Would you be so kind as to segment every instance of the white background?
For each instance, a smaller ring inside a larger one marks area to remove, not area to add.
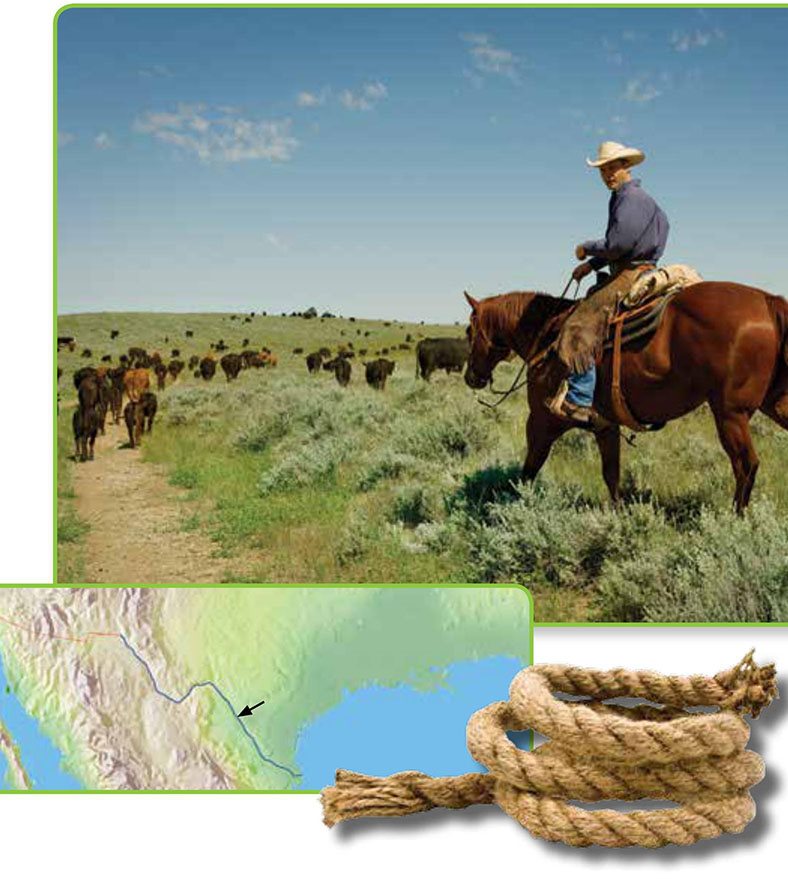
[[[529,875],[534,876],[593,871],[606,876],[664,874],[666,867],[693,879],[783,871],[788,848],[787,821],[788,723],[784,699],[755,722],[752,746],[767,758],[768,778],[755,790],[759,816],[743,835],[683,849],[640,851],[574,850],[537,841],[494,807],[479,807],[461,812],[434,812],[403,819],[362,822],[329,831],[322,825],[316,796],[99,796],[0,796],[0,876],[138,876],[251,874],[360,877]],[[52,383],[51,144],[52,20],[58,4],[43,0],[4,4],[0,48],[2,99],[0,251],[3,381],[0,426],[0,583],[51,582],[52,560],[52,429],[50,399]],[[667,672],[713,672],[733,664],[753,645],[761,661],[775,660],[783,671],[788,668],[788,630],[782,629],[536,629],[535,660],[593,665],[648,667]]]
[[[550,877],[583,871],[606,877],[663,876],[666,868],[690,879],[774,876],[788,855],[788,719],[785,698],[754,722],[750,747],[765,756],[768,777],[753,790],[759,813],[744,833],[681,848],[642,850],[574,849],[537,840],[494,806],[478,806],[462,811],[435,811],[398,819],[367,819],[328,830],[323,824],[317,795],[0,795],[0,876],[12,876],[155,877],[174,876],[313,876],[361,879],[521,876]],[[753,645],[760,662],[775,661],[783,673],[788,669],[788,630],[776,628],[629,628],[536,629],[535,652],[538,661],[611,667],[624,664],[672,673],[713,673],[736,663]]]

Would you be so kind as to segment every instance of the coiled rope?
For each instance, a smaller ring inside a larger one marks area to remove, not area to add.
[[[622,669],[603,671],[559,665],[537,665],[520,671],[511,682],[509,701],[493,703],[473,714],[467,726],[467,745],[472,756],[490,772],[435,778],[412,770],[380,779],[339,769],[334,786],[322,790],[324,821],[330,827],[343,820],[372,816],[398,816],[439,807],[458,809],[475,804],[497,804],[535,836],[576,846],[600,845],[609,847],[687,845],[725,833],[739,833],[755,816],[755,805],[747,790],[765,776],[763,759],[745,748],[750,730],[742,715],[756,717],[777,695],[775,665],[756,666],[751,651],[739,664],[712,677],[697,675],[685,677]],[[586,810],[569,801],[637,800],[643,798],[669,800],[679,804],[674,808],[620,812],[612,809]],[[530,752],[517,749],[505,732],[530,728],[551,739]],[[628,707],[603,701],[620,697],[635,697],[657,704]],[[555,698],[554,692],[585,699],[570,701]],[[703,706],[718,709],[710,713],[687,710]]]

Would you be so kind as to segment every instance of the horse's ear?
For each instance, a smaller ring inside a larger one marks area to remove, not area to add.
[[[478,308],[479,302],[466,291],[464,291],[464,295],[470,306],[473,311],[476,311]]]

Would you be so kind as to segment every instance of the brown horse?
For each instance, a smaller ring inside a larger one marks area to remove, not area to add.
[[[655,335],[622,351],[621,384],[631,412],[643,424],[662,424],[685,415],[706,402],[712,410],[721,444],[730,458],[736,482],[735,505],[739,513],[748,505],[759,462],[750,433],[749,420],[758,409],[788,430],[788,301],[761,290],[729,282],[704,282],[686,288],[670,301]],[[493,368],[513,351],[528,362],[553,343],[572,303],[539,293],[513,292],[478,301],[465,293],[472,310],[468,332],[471,348],[465,379],[470,388],[481,389],[492,381]],[[545,403],[557,389],[557,360],[552,353],[529,368],[528,385],[529,413],[526,426],[527,453],[522,473],[524,479],[533,479],[546,461],[553,443],[573,425],[547,411]],[[612,424],[594,432],[602,460],[603,476],[614,503],[619,499],[620,465],[620,432],[611,404],[611,357],[608,351],[598,366],[594,408]]]

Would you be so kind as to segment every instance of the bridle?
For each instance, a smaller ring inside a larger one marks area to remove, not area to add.
[[[494,403],[490,403],[478,397],[476,399],[479,404],[489,409],[495,409],[509,397],[527,385],[529,380],[527,374],[523,380],[524,373],[530,368],[542,362],[550,352],[553,346],[549,345],[524,359],[522,364],[510,387],[506,390],[502,391],[493,388],[493,372],[490,373],[489,386],[489,392],[500,398]],[[489,350],[505,351],[505,354],[501,357],[501,361],[512,348],[495,345],[481,324],[477,322],[477,326],[475,331],[487,345]],[[564,299],[574,279],[570,277],[559,299]],[[576,298],[582,281],[576,280],[576,287],[572,299]]]

